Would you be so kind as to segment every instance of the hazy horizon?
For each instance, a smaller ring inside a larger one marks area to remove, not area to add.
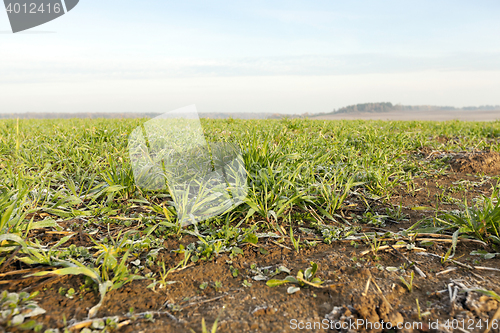
[[[53,112],[164,112],[195,103],[200,113],[279,113],[296,114],[329,112],[348,105],[384,101],[406,105],[428,105],[461,107],[500,104],[500,47],[499,22],[500,3],[493,1],[468,2],[456,1],[405,3],[394,1],[344,3],[283,1],[245,3],[240,1],[192,2],[153,1],[145,2],[82,0],[72,11],[58,19],[23,33],[11,34],[6,11],[0,10],[0,113]]]
[[[455,107],[447,105],[404,105],[391,103],[395,109],[389,112],[425,112],[435,110],[445,113],[448,112],[465,112],[500,111],[500,105],[471,105],[463,107]],[[167,110],[163,112],[153,112],[145,111],[139,112],[101,111],[88,111],[84,112],[76,111],[35,112],[22,112],[14,113],[0,112],[0,115],[12,115],[35,114],[48,114],[46,115],[55,114],[130,114],[135,113],[140,115],[143,114],[150,114],[159,115],[165,112],[174,111],[172,110]],[[334,114],[340,111],[345,112],[345,108],[354,106],[358,106],[362,103],[356,103],[358,104],[348,105],[332,110],[324,112],[305,113],[301,114],[269,112],[199,112],[200,115],[221,114],[233,114],[237,113],[244,114],[273,115],[273,114],[288,115],[310,115],[312,116],[326,114],[324,113]],[[397,106],[408,107],[414,107],[415,109],[396,110]],[[367,104],[377,104],[386,103],[388,102],[370,102]],[[359,111],[351,111],[354,113],[365,113],[365,111]],[[383,113],[388,111],[377,111]],[[374,111],[367,111],[366,112],[370,113]],[[422,107],[422,109],[417,109],[418,107]]]

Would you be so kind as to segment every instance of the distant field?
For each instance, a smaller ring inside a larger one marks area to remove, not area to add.
[[[81,332],[200,332],[205,320],[210,327],[217,321],[219,332],[296,332],[292,320],[336,325],[360,319],[373,323],[422,323],[470,320],[483,332],[487,320],[500,316],[500,193],[500,122],[460,122],[283,119],[279,120],[201,119],[207,141],[235,143],[240,146],[248,175],[249,192],[245,202],[232,211],[190,227],[182,228],[177,221],[173,198],[168,191],[145,191],[135,185],[127,149],[128,134],[148,119],[96,119],[22,120],[0,120],[0,332],[24,329]],[[473,116],[464,112],[461,117],[496,119],[496,112],[474,112]],[[393,114],[370,114],[384,119]],[[429,113],[424,118],[445,116]]]
[[[500,120],[500,110],[494,111],[418,111],[414,112],[408,111],[395,111],[375,113],[346,113],[317,116],[311,116],[310,119],[327,120],[340,120],[344,119],[349,120],[355,119],[374,120],[396,120],[405,121],[410,120],[433,121],[461,120],[464,121],[489,121]]]

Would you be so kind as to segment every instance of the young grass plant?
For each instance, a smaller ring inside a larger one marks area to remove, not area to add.
[[[330,220],[336,221],[334,217],[335,213],[341,206],[347,197],[352,187],[360,185],[363,183],[355,183],[353,177],[348,178],[343,174],[336,172],[332,175],[329,173],[321,178],[321,179],[317,184],[313,186],[312,193],[314,200],[315,206],[322,215]]]
[[[159,274],[160,274],[160,280],[154,282],[148,286],[148,288],[152,288],[154,290],[156,285],[158,284],[160,285],[160,289],[166,287],[166,286],[177,282],[178,281],[167,281],[168,276],[172,273],[178,270],[180,270],[186,268],[191,257],[191,253],[189,251],[185,251],[184,254],[185,257],[175,266],[167,270],[165,266],[165,262],[162,261],[161,266],[162,269]]]
[[[215,321],[212,326],[211,330],[209,332],[206,326],[205,318],[202,318],[202,323],[201,321],[202,329],[201,333],[215,333],[217,332],[218,322],[223,311],[224,311],[225,307],[224,305],[223,307]],[[189,329],[192,333],[196,333],[193,329]]]
[[[0,234],[14,233],[15,234],[19,233],[22,230],[21,225],[25,218],[27,213],[23,211],[27,194],[27,189],[14,191],[10,191],[4,188],[0,188]]]
[[[70,267],[67,267],[51,271],[38,272],[28,276],[36,276],[55,275],[59,276],[72,275],[81,275],[86,276],[93,280],[98,286],[99,291],[100,295],[100,299],[99,303],[90,309],[88,314],[89,318],[93,318],[95,316],[102,305],[107,292],[114,284],[110,281],[102,281],[99,272],[94,269],[89,268],[78,262],[73,259],[71,263],[65,263]]]
[[[23,247],[22,252],[29,255],[18,259],[23,263],[31,265],[38,264],[53,266],[64,267],[57,270],[37,272],[26,277],[35,276],[56,275],[60,276],[71,275],[82,275],[91,279],[97,286],[101,297],[99,303],[89,310],[90,319],[96,315],[104,300],[106,293],[110,290],[118,289],[126,283],[130,282],[136,279],[142,279],[143,277],[130,274],[126,265],[129,252],[128,250],[119,263],[115,256],[117,252],[115,248],[109,248],[102,244],[102,250],[96,261],[102,264],[96,268],[88,267],[71,257],[69,261],[59,259],[57,253],[59,248],[70,239],[73,235],[63,237],[63,238],[51,248],[46,251],[37,243],[38,248],[29,246],[21,240],[10,237],[10,240],[15,240]],[[0,242],[2,237],[0,235]]]
[[[381,245],[382,245],[382,241],[380,240],[378,240],[377,234],[374,234],[371,238],[365,234],[364,235],[364,240],[367,245],[369,245],[374,256],[377,258],[377,254]]]
[[[415,272],[411,271],[410,279],[408,283],[403,276],[401,276],[399,277],[400,281],[404,284],[410,293],[412,292],[413,286],[414,273]]]
[[[287,289],[288,294],[292,294],[300,290],[301,287],[311,286],[317,288],[322,288],[323,281],[317,277],[315,277],[318,268],[317,263],[311,262],[311,266],[304,271],[303,270],[299,270],[296,276],[287,276],[284,280],[275,279],[267,280],[266,285],[270,287],[274,287],[286,284],[291,283],[295,284],[297,286],[292,286]]]
[[[35,292],[31,294],[25,292],[17,293],[8,293],[7,291],[3,291],[0,295],[0,326],[11,328],[17,328],[21,330],[28,330],[32,329],[36,332],[40,331],[43,326],[34,320],[25,320],[45,313],[47,312],[43,309],[33,300],[39,293]]]
[[[481,289],[469,289],[465,291],[474,291],[490,297],[494,299],[498,302],[500,303],[500,295],[499,295],[493,291],[489,290]]]
[[[446,213],[437,218],[438,221],[451,228],[457,228],[461,233],[468,234],[482,241],[490,241],[500,246],[500,214],[499,187],[495,187],[494,191],[490,197],[483,197],[481,201],[472,207],[468,205],[466,199],[464,202],[464,211]]]
[[[297,253],[301,252],[300,251],[300,235],[296,240],[293,233],[293,229],[291,224],[290,226],[290,238],[294,248]]]

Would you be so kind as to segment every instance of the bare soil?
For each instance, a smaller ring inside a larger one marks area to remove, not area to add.
[[[190,332],[189,327],[200,333],[202,317],[210,325],[220,313],[219,332],[295,332],[293,319],[307,323],[319,323],[326,319],[333,322],[355,322],[358,318],[371,322],[412,323],[423,322],[422,329],[405,331],[435,331],[424,325],[439,320],[443,325],[448,319],[471,320],[477,323],[493,317],[498,305],[488,297],[475,293],[461,294],[452,302],[448,288],[483,288],[500,292],[499,284],[500,272],[470,270],[454,265],[450,262],[442,263],[439,258],[420,255],[414,251],[401,250],[362,255],[368,246],[343,241],[330,244],[319,244],[314,248],[302,250],[299,254],[269,242],[258,243],[269,252],[263,256],[257,247],[247,246],[244,250],[244,255],[231,259],[224,255],[211,262],[204,262],[172,275],[171,279],[179,282],[155,292],[146,288],[147,283],[142,281],[134,282],[108,294],[104,305],[99,312],[99,316],[124,316],[132,306],[136,313],[154,311],[161,313],[153,321],[143,320],[132,321],[118,330],[122,332]],[[60,287],[77,289],[84,283],[81,277],[52,278],[44,281],[40,279],[23,279],[18,275],[19,281],[8,285],[8,290],[15,291],[27,288],[31,291],[40,290],[39,303],[48,313],[39,319],[48,327],[64,327],[63,317],[69,325],[86,320],[88,310],[98,302],[98,294],[94,292],[79,293],[73,300],[58,293]],[[270,288],[262,281],[251,280],[250,265],[278,267],[284,265],[294,273],[309,266],[310,260],[319,264],[318,277],[327,281],[325,289],[304,288],[296,294],[288,295],[285,286]],[[405,258],[416,262],[427,278],[416,276],[411,294],[398,278],[402,275],[409,282],[409,272],[389,272],[386,267],[399,267],[405,263]],[[480,266],[500,267],[500,259],[481,260],[469,253],[479,247],[473,243],[460,243],[455,257],[468,264],[478,259]],[[448,250],[450,244],[437,242],[426,252],[442,255]],[[212,287],[200,290],[200,283],[222,281],[222,288],[217,291]],[[172,264],[181,260],[180,256],[165,252],[164,259]],[[234,279],[230,271],[228,261],[242,273]],[[419,319],[416,304],[418,298],[422,313],[431,312],[423,319]],[[170,240],[165,242],[169,249],[178,249],[178,241]],[[244,279],[252,282],[252,286],[248,288],[241,286]],[[400,229],[401,225],[395,225],[386,229]],[[374,282],[366,289],[371,276]],[[381,332],[377,329],[360,331]],[[439,275],[451,268],[457,269]],[[327,331],[319,328],[311,331]],[[128,323],[123,317],[121,323]],[[183,239],[186,244],[191,240]]]
[[[458,172],[467,173],[472,173],[474,174],[483,172],[487,174],[498,174],[500,171],[500,154],[496,152],[481,152],[477,153],[472,153],[455,156],[452,161],[451,164],[453,170]]]

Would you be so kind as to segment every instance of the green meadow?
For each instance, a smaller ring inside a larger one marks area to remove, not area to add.
[[[42,308],[40,299],[51,288],[43,282],[55,277],[64,277],[73,283],[56,287],[61,297],[91,297],[92,306],[81,314],[90,319],[104,318],[100,311],[113,299],[113,294],[128,286],[161,292],[175,288],[174,275],[226,256],[235,260],[246,255],[247,248],[260,248],[260,254],[265,255],[263,244],[269,240],[299,255],[318,244],[333,246],[335,242],[349,240],[370,251],[376,263],[379,247],[387,243],[388,238],[409,240],[412,234],[435,234],[450,239],[444,252],[436,252],[442,262],[450,261],[461,239],[476,240],[485,244],[482,254],[494,260],[500,244],[500,208],[498,202],[497,175],[480,172],[466,177],[477,179],[477,184],[487,182],[491,188],[483,194],[472,192],[473,199],[462,195],[468,188],[428,194],[428,204],[402,204],[400,198],[427,191],[422,182],[440,179],[451,172],[450,164],[456,154],[500,151],[500,122],[350,121],[326,121],[302,119],[264,120],[221,120],[201,119],[206,141],[234,143],[240,147],[247,172],[248,195],[243,203],[226,213],[187,227],[182,227],[178,221],[173,199],[168,190],[149,191],[136,187],[127,148],[129,134],[148,119],[107,119],[17,120],[0,120],[0,291],[0,326],[46,332],[56,326],[69,330],[72,324],[61,316],[51,314],[51,320],[43,318],[52,312],[47,308],[35,315],[18,316],[26,309]],[[288,284],[282,292],[292,294],[305,288],[319,290],[330,283],[325,275],[315,278],[323,269],[314,263],[308,271],[291,272],[291,279],[261,272],[264,279],[238,281],[280,291],[280,284]],[[125,312],[116,320],[108,320],[98,328],[85,324],[73,329],[115,330],[129,313]],[[243,269],[228,264],[230,274],[236,279],[240,278]],[[174,252],[165,250],[165,242],[184,242]],[[143,311],[132,318],[146,322],[153,315]],[[179,259],[175,262],[164,260],[162,253],[175,253]],[[25,291],[23,280],[40,287]],[[212,281],[206,281],[216,292],[223,287]],[[426,212],[420,217],[410,216],[410,212]],[[206,319],[214,323],[216,315]],[[195,330],[202,326],[196,321]],[[403,281],[410,281],[409,273]]]

